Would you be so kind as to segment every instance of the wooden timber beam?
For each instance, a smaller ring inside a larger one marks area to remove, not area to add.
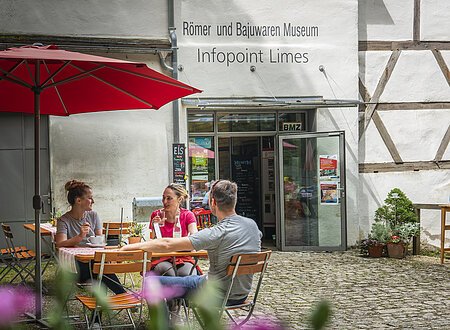
[[[366,129],[370,121],[375,110],[380,97],[383,92],[396,64],[401,53],[398,49],[392,52],[392,53],[376,87],[375,91],[370,101],[370,103],[367,107],[365,113],[365,117],[364,128]],[[360,133],[360,138],[364,132],[364,131]]]
[[[406,41],[359,41],[359,51],[390,51],[397,50],[430,50],[434,49],[445,50],[450,50],[450,41],[416,41],[408,40]]]
[[[435,157],[434,160],[435,161],[441,161],[444,153],[448,146],[450,141],[450,126],[448,126],[446,133],[443,138],[441,142]]]
[[[377,112],[375,112],[373,116],[373,121],[376,126],[376,127],[388,150],[395,163],[400,164],[398,163],[403,163],[403,161],[396,147],[381,118]]]
[[[432,52],[443,74],[446,80],[448,85],[450,86],[450,75],[448,67],[440,51],[436,49],[433,49]]]
[[[418,41],[420,41],[420,6],[421,0],[414,0],[414,8],[413,27],[413,40],[417,42]]]
[[[450,102],[400,102],[396,103],[378,103],[376,109],[378,111],[382,111],[405,110],[450,110]]]
[[[401,164],[391,163],[365,163],[359,164],[359,173],[374,173],[397,172],[408,172],[428,170],[446,170],[450,169],[450,160],[444,161],[437,161],[439,162],[429,161],[405,162]]]

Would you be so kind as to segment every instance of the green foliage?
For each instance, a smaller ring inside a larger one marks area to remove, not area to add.
[[[420,230],[419,223],[405,223],[398,227],[397,231],[398,235],[403,242],[408,243],[412,237],[418,235]]]
[[[372,224],[372,226],[371,231],[369,235],[369,239],[374,240],[378,242],[383,244],[387,243],[390,237],[390,228],[388,227],[383,223],[379,222],[376,222]]]
[[[378,208],[375,213],[375,222],[383,222],[387,226],[394,230],[402,224],[407,223],[416,223],[418,220],[413,208],[411,200],[398,188],[394,188],[388,193],[387,197],[384,202],[384,205]]]
[[[393,236],[397,240],[407,244],[411,238],[419,233],[420,229],[417,216],[415,213],[411,200],[398,188],[393,188],[388,194],[384,202],[384,205],[378,208],[375,213],[375,224],[379,224],[383,225],[388,229],[389,235],[388,241],[392,241]]]
[[[218,292],[218,283],[211,280],[208,280],[206,284],[202,289],[203,290],[198,290],[192,299],[192,303],[197,306],[196,310],[202,320],[209,330],[223,330],[224,328],[220,321],[219,315],[217,311],[219,307],[221,302],[217,292]]]
[[[317,330],[323,329],[329,320],[329,319],[331,315],[331,311],[330,304],[326,301],[321,301],[315,308],[311,313],[310,322],[312,329]]]
[[[148,310],[148,315],[149,317],[146,323],[146,327],[147,329],[156,330],[163,329],[169,329],[168,317],[168,313],[167,308],[164,301],[159,302],[161,303],[149,305]]]
[[[55,295],[56,303],[50,313],[48,322],[50,325],[51,329],[60,330],[71,329],[73,328],[68,321],[68,319],[61,316],[65,315],[65,310],[64,310],[67,299],[73,294],[74,290],[74,285],[76,276],[77,275],[65,269],[60,268],[57,274],[55,282]]]
[[[143,237],[143,231],[145,227],[146,226],[142,223],[132,222],[129,228],[129,236],[132,237]]]

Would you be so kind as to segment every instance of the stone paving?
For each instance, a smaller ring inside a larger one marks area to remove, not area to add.
[[[325,299],[330,302],[333,315],[326,329],[450,329],[450,260],[441,266],[437,257],[409,256],[404,259],[378,258],[361,257],[358,251],[335,252],[331,253],[297,252],[274,252],[267,272],[255,312],[259,316],[275,316],[285,321],[290,329],[308,329],[308,318],[312,309],[320,300]]]

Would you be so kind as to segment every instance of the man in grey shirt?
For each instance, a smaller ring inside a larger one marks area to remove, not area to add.
[[[162,285],[176,285],[184,288],[188,291],[197,288],[208,276],[221,282],[220,290],[223,296],[231,278],[226,276],[226,269],[232,256],[236,254],[253,253],[260,252],[262,235],[254,220],[236,215],[235,208],[237,197],[237,185],[227,180],[218,180],[211,187],[209,200],[212,213],[218,218],[218,224],[211,228],[204,229],[188,237],[176,238],[163,238],[125,246],[121,250],[133,250],[140,249],[152,252],[165,252],[191,250],[207,250],[210,263],[210,268],[207,276],[194,275],[183,277],[159,277]],[[236,278],[227,304],[239,304],[245,300],[251,288],[252,276],[247,275]]]

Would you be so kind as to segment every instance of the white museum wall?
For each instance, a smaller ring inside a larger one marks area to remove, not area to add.
[[[361,224],[361,239],[369,232],[375,210],[381,205],[388,192],[395,187],[402,189],[414,203],[447,203],[450,193],[450,178],[447,170],[422,170],[413,172],[371,173],[360,173],[360,194],[358,199]],[[404,162],[423,161],[432,161],[450,124],[450,109],[426,110],[412,108],[411,110],[379,111],[380,116]],[[389,103],[414,102],[450,102],[450,88],[431,50],[415,51],[407,50],[402,52],[380,98],[380,102]],[[396,1],[390,0],[377,2],[360,0],[360,40],[406,41],[412,40],[413,14],[414,1]],[[450,10],[450,2],[446,1],[421,1],[421,40],[448,40],[448,23],[447,14]],[[360,51],[360,77],[369,94],[373,95],[391,53],[384,51]],[[393,161],[373,122],[370,122],[359,144],[359,163],[381,163]],[[439,211],[422,211],[423,238],[432,244],[438,245],[437,237],[439,233]],[[448,66],[450,59],[448,50],[441,53]],[[449,160],[450,152],[448,146],[442,159]]]
[[[295,0],[282,1],[275,8],[272,1],[266,0],[260,1],[257,6],[251,2],[245,1],[205,3],[199,0],[187,0],[178,2],[176,25],[180,49],[179,62],[183,67],[180,77],[204,91],[199,97],[220,97],[224,98],[243,97],[322,96],[328,99],[358,99],[358,35],[357,31],[358,13],[358,2],[340,0],[321,2],[311,0],[303,1],[300,7]],[[358,213],[357,208],[358,168],[357,107],[351,108],[340,108],[318,109],[316,123],[317,131],[342,130],[346,131],[348,228],[348,244],[353,245],[358,237]],[[280,27],[280,33],[273,36],[244,36],[239,26],[261,26]],[[286,35],[283,28],[287,24],[302,26],[317,27],[318,31],[317,35],[295,37]],[[300,63],[292,63],[280,62],[276,56],[282,52],[301,55]],[[249,53],[260,54],[250,60],[246,58]],[[326,76],[318,69],[321,65],[325,68]],[[255,66],[257,71],[251,72],[250,66]],[[200,26],[199,31],[194,31],[194,26]]]
[[[53,0],[39,1],[38,6],[36,1],[18,0],[0,0],[0,6],[2,10],[2,18],[0,22],[0,34],[35,34],[66,36],[125,37],[148,38],[155,37],[160,38],[168,35],[167,26],[167,2],[151,0],[134,0],[131,5],[130,1],[122,0],[107,0],[63,1]]]

